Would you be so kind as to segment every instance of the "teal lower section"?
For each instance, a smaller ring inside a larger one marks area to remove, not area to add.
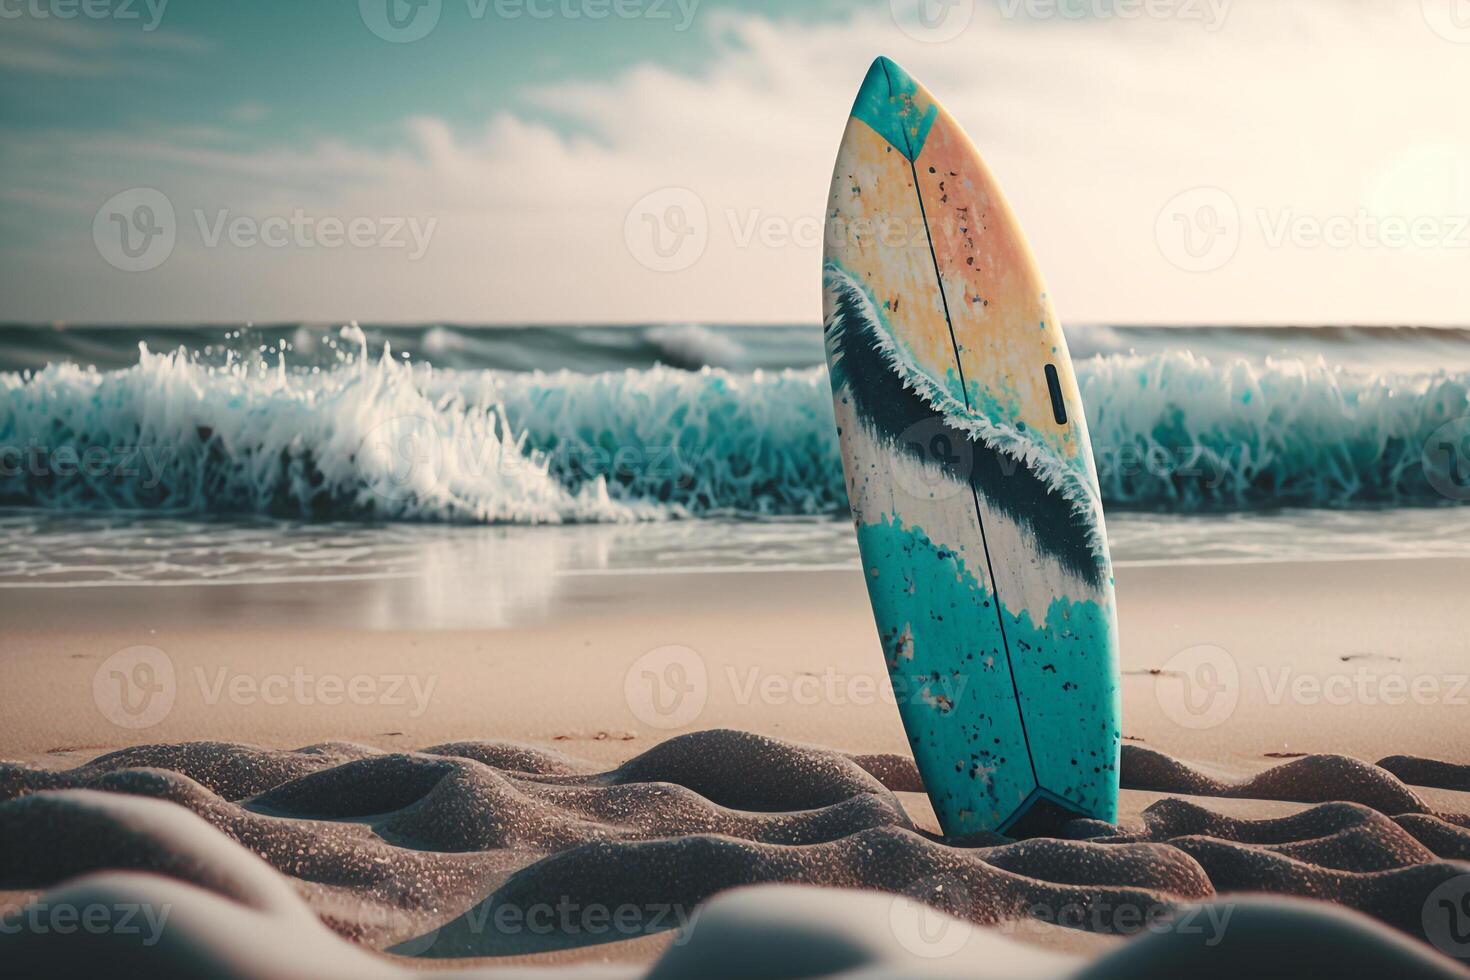
[[[1112,822],[1116,820],[1120,709],[1114,617],[1110,606],[1058,597],[1051,603],[1043,623],[1034,623],[1029,612],[1012,613],[982,584],[983,552],[967,556],[933,542],[920,527],[904,527],[897,516],[857,527],[868,589],[903,722],[930,798],[947,836],[1002,830],[1039,787],[1085,814]]]

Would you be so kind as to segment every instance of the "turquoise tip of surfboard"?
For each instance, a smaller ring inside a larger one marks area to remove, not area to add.
[[[927,97],[921,101],[929,104],[921,106],[914,97],[920,90],[918,83],[900,66],[887,57],[879,56],[870,67],[854,103],[851,116],[864,122],[912,162],[920,155],[938,110]]]

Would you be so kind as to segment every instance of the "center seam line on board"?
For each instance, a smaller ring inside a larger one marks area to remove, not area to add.
[[[1004,649],[1019,721],[1035,786],[1041,786],[1029,740],[1024,710],[1020,697],[1006,631],[999,586],[995,576],[977,490],[971,478],[969,483],[982,542],[982,546],[993,591],[998,626]],[[973,411],[968,395],[967,383],[944,287],[944,280],[939,267],[920,187],[917,170],[906,128],[900,126],[905,145],[905,155],[909,160],[915,193],[919,207],[954,355],[956,369],[961,385],[962,395],[967,411]],[[891,99],[894,91],[892,79],[885,64],[884,71]]]

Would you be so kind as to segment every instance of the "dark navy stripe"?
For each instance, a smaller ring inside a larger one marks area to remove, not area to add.
[[[866,313],[867,298],[852,281],[838,280],[835,285],[834,307],[825,329],[833,386],[847,388],[859,413],[881,442],[914,460],[937,467],[960,484],[967,484],[1006,517],[1029,530],[1042,548],[1072,574],[1097,588],[1102,586],[1102,571],[1090,547],[1091,523],[1073,509],[1071,502],[1015,456],[992,448],[951,425],[896,374],[883,351],[879,325]]]

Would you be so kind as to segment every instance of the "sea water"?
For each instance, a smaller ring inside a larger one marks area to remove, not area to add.
[[[490,566],[524,567],[529,554],[547,576],[850,567],[856,563],[818,326],[375,327],[294,324],[268,327],[4,327],[0,341],[0,587],[285,582],[491,575]],[[1445,478],[1470,473],[1458,422],[1470,415],[1470,331],[1424,328],[1083,326],[1067,330],[1088,415],[1114,559],[1120,564],[1386,558],[1470,554],[1470,489]]]

